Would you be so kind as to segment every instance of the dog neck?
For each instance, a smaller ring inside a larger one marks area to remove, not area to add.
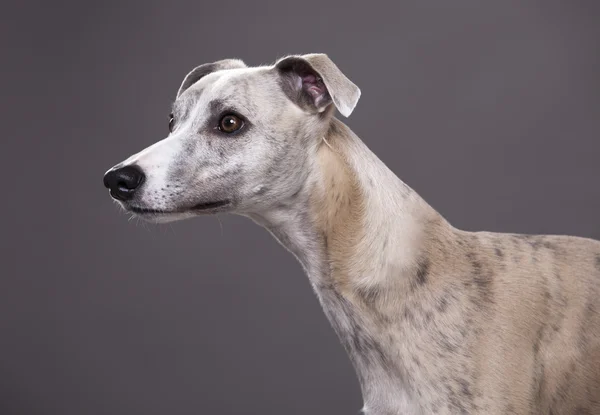
[[[311,167],[302,191],[292,199],[267,212],[248,216],[270,231],[278,241],[294,254],[304,268],[327,316],[352,360],[359,378],[365,401],[381,400],[382,382],[387,382],[398,391],[404,381],[403,367],[394,356],[392,346],[380,340],[385,330],[396,330],[390,324],[401,311],[402,301],[410,290],[422,280],[431,261],[432,241],[430,235],[442,233],[449,226],[444,219],[379,160],[350,129],[334,117],[321,143],[312,150]]]

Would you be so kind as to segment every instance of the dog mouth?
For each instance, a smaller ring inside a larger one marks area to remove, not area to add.
[[[168,210],[147,208],[135,206],[128,206],[126,209],[134,213],[142,215],[160,215],[177,214],[198,212],[214,210],[229,205],[232,201],[226,200],[219,201],[202,203],[200,203],[195,205],[189,208],[177,210]]]

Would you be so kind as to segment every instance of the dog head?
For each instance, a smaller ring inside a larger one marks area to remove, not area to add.
[[[297,193],[305,179],[311,162],[311,151],[326,133],[334,106],[343,116],[349,116],[359,99],[360,91],[325,54],[310,54],[299,56],[287,56],[270,66],[248,67],[240,60],[228,59],[198,66],[185,77],[179,89],[170,114],[168,136],[113,167],[104,175],[104,183],[111,195],[126,210],[148,220],[163,222],[182,219],[206,213],[227,212],[246,214],[260,211]]]

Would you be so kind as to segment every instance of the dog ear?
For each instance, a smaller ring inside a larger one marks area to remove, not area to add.
[[[344,75],[341,71],[326,54],[308,54],[304,55],[294,55],[285,57],[277,61],[274,66],[280,73],[283,88],[290,99],[302,108],[311,112],[323,112],[332,102],[341,114],[347,117],[352,113],[361,95],[360,89]]]
[[[186,75],[178,91],[177,96],[178,97],[187,89],[198,81],[203,77],[209,74],[220,70],[242,68],[247,68],[246,64],[241,60],[237,59],[224,59],[212,63],[208,63],[198,66]]]

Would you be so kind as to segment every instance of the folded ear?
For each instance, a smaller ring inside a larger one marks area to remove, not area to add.
[[[332,102],[341,114],[347,117],[352,113],[359,99],[361,92],[359,88],[347,78],[326,54],[308,54],[304,55],[294,55],[282,58],[276,62],[275,67],[280,73],[284,90],[291,100],[304,109],[313,112],[323,112]]]
[[[195,68],[189,73],[185,77],[178,91],[177,96],[178,97],[187,89],[198,81],[203,77],[209,74],[220,70],[240,68],[247,68],[246,64],[242,61],[238,59],[225,59],[210,63],[206,63]]]

